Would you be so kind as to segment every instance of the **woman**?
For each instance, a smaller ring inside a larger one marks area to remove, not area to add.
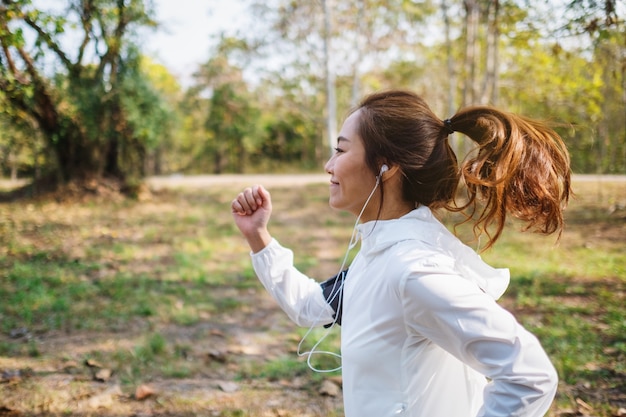
[[[356,215],[361,246],[344,279],[332,284],[341,291],[339,303],[321,285],[294,269],[292,252],[273,239],[267,228],[272,208],[270,195],[261,185],[246,189],[231,202],[234,220],[251,247],[253,265],[260,280],[294,322],[302,326],[324,325],[341,320],[341,346],[345,414],[349,417],[404,415],[414,417],[500,416],[543,416],[550,406],[557,387],[557,374],[537,339],[495,302],[509,284],[508,270],[497,270],[484,263],[474,251],[460,242],[433,216],[433,209],[462,210],[469,214],[476,233],[485,232],[489,238],[486,247],[492,246],[502,232],[508,213],[524,221],[527,226],[547,234],[561,231],[563,224],[562,212],[570,193],[569,156],[559,136],[541,123],[486,107],[465,108],[442,122],[419,96],[407,91],[388,91],[367,96],[345,121],[338,138],[336,152],[324,166],[330,177],[330,206]],[[459,166],[447,138],[453,132],[461,132],[478,144],[478,153]],[[461,204],[456,193],[461,181],[466,185],[467,195]]]

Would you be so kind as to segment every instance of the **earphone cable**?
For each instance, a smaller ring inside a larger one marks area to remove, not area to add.
[[[322,373],[328,373],[338,371],[343,367],[341,365],[332,369],[317,369],[311,362],[312,356],[316,354],[327,355],[341,359],[341,354],[317,349],[330,333],[330,332],[337,322],[338,315],[336,313],[333,321],[319,340],[315,343],[311,349],[305,352],[301,352],[302,345],[307,338],[318,324],[322,314],[322,310],[318,315],[298,344],[297,351],[297,356],[307,356],[307,364],[309,368],[315,372]],[[350,240],[337,275],[339,276],[344,269],[350,252],[356,245],[358,241],[358,224],[366,208],[374,194],[380,182],[382,173],[376,177],[376,183],[365,202],[354,224]],[[329,305],[337,297],[342,297],[345,275],[342,279],[338,289],[336,291],[337,279],[333,284],[331,291],[332,297],[327,301]]]

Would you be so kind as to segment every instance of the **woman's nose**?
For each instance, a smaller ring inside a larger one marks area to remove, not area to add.
[[[331,157],[326,163],[324,167],[326,173],[332,174],[332,165],[333,157]]]

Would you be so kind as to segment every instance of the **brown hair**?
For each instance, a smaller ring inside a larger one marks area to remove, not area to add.
[[[417,205],[465,212],[474,222],[475,235],[485,232],[490,239],[484,249],[491,247],[502,233],[507,213],[526,222],[526,229],[533,229],[547,235],[563,229],[563,211],[571,193],[569,155],[559,135],[544,123],[484,106],[463,108],[444,122],[436,116],[422,98],[409,91],[393,90],[373,94],[363,99],[355,110],[360,110],[359,133],[364,143],[367,165],[376,173],[382,163],[399,166],[403,176],[402,189],[404,199]],[[449,143],[448,136],[453,131],[461,132],[478,144],[478,153],[467,158],[459,167],[456,156]],[[461,181],[467,186],[467,202],[459,203],[455,197]]]

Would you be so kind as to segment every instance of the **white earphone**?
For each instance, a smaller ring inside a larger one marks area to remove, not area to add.
[[[385,164],[383,164],[380,169],[380,171],[378,175],[376,177],[376,184],[378,185],[381,179],[383,174],[389,170],[389,167]]]

